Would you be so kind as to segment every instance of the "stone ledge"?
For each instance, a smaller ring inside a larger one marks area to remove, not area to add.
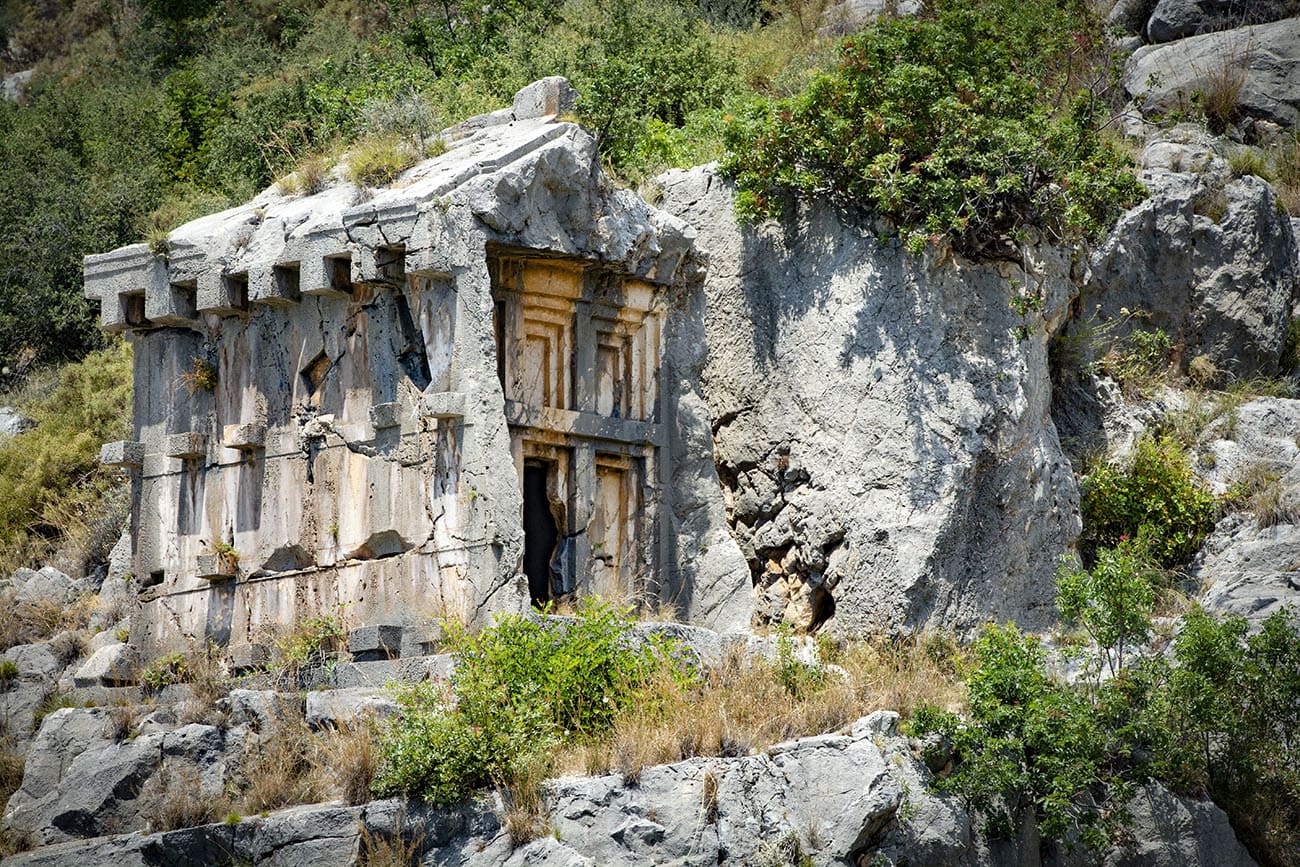
[[[139,442],[125,441],[116,441],[102,444],[99,459],[102,466],[109,467],[137,469],[143,466],[145,454],[144,444]]]

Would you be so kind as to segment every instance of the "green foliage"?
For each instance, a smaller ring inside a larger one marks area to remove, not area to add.
[[[1081,506],[1084,529],[1083,539],[1092,555],[1100,548],[1114,548],[1129,538],[1139,543],[1154,562],[1163,567],[1176,567],[1191,558],[1215,523],[1217,504],[1214,496],[1195,479],[1185,449],[1172,437],[1144,435],[1137,443],[1130,458],[1118,465],[1100,464],[1084,479]]]
[[[511,615],[476,635],[452,626],[449,641],[459,660],[448,695],[429,683],[406,689],[399,695],[404,711],[384,731],[381,742],[381,760],[373,790],[379,795],[408,794],[441,805],[449,804],[488,784],[503,785],[531,772],[557,743],[599,736],[610,729],[616,714],[639,700],[649,679],[669,669],[685,684],[692,672],[678,662],[678,646],[664,640],[634,642],[625,612],[599,602],[584,601],[572,620]]]
[[[334,613],[307,618],[276,643],[278,662],[294,674],[306,668],[327,663],[346,641],[346,633],[340,614]],[[222,557],[238,559],[237,553],[228,545],[218,548],[222,543],[214,543],[214,548]]]
[[[1113,548],[1100,549],[1092,569],[1064,565],[1057,575],[1057,608],[1067,623],[1080,625],[1098,646],[1111,676],[1116,676],[1125,663],[1126,654],[1133,646],[1149,639],[1155,594],[1154,588],[1159,572],[1148,562],[1144,548],[1136,540],[1128,539]]]
[[[415,163],[420,156],[404,141],[393,134],[366,139],[351,151],[348,160],[348,171],[351,181],[358,186],[377,186],[389,184],[403,171]]]
[[[172,652],[159,657],[144,669],[140,677],[141,683],[148,689],[155,691],[160,690],[166,686],[188,681],[190,675],[188,657],[182,652]]]
[[[17,663],[10,659],[5,658],[0,660],[0,690],[7,690],[13,681],[17,680],[19,673],[19,669]]]
[[[739,215],[752,219],[778,216],[789,194],[827,197],[851,212],[866,210],[894,221],[917,253],[931,240],[946,237],[967,256],[1005,255],[1023,229],[1033,227],[1055,238],[1099,233],[1141,192],[1124,159],[1097,135],[1104,107],[1094,94],[1073,85],[1073,76],[1098,39],[1098,24],[1083,5],[997,0],[970,3],[940,2],[934,15],[915,19],[883,16],[843,42],[837,67],[815,76],[802,93],[789,99],[751,102],[728,130],[725,170],[737,180]]]
[[[44,555],[37,542],[57,539],[74,531],[85,531],[107,508],[104,501],[115,485],[112,475],[97,468],[100,444],[126,437],[132,384],[130,345],[117,341],[105,349],[90,354],[84,361],[64,367],[51,394],[22,409],[37,423],[34,428],[0,442],[0,549],[19,561]]]
[[[990,625],[974,645],[975,665],[969,683],[971,725],[962,725],[957,716],[932,707],[922,709],[912,716],[911,732],[918,735],[936,734],[952,743],[958,762],[951,775],[936,782],[939,790],[960,792],[987,820],[989,833],[1009,837],[1026,811],[1033,811],[1043,836],[1057,840],[1075,834],[1094,846],[1103,841],[1115,816],[1109,803],[1094,794],[1111,778],[1103,763],[1107,750],[1106,734],[1086,696],[1052,681],[1046,674],[1039,640],[1014,628]]]
[[[1167,674],[1167,684],[1148,709],[1155,772],[1184,792],[1208,792],[1228,813],[1239,835],[1261,863],[1288,864],[1300,860],[1300,745],[1294,736],[1300,729],[1300,624],[1292,612],[1283,611],[1266,618],[1257,634],[1247,636],[1247,625],[1241,617],[1218,620],[1197,608],[1184,621],[1174,647],[1174,661]]]
[[[1100,360],[1099,369],[1120,383],[1127,392],[1149,398],[1166,379],[1172,343],[1167,333],[1160,329],[1149,329],[1137,328]]]

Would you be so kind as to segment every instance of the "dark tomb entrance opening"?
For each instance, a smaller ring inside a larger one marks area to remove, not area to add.
[[[539,461],[526,461],[524,469],[523,493],[524,571],[528,578],[531,598],[534,605],[541,605],[552,598],[552,563],[560,533],[551,509],[548,491],[550,475],[555,465]]]

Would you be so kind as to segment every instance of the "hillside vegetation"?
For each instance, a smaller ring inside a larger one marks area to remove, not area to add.
[[[397,0],[379,4],[325,0],[270,2],[127,0],[110,3],[9,1],[0,11],[5,71],[36,68],[18,103],[0,100],[0,360],[14,376],[36,363],[77,358],[101,342],[79,287],[82,256],[160,235],[189,219],[237,203],[304,164],[312,177],[354,143],[426,136],[465,117],[506,106],[517,88],[547,74],[567,75],[580,92],[579,118],[598,135],[608,170],[632,184],[659,170],[724,158],[742,188],[741,209],[755,217],[776,213],[785,192],[822,195],[896,220],[914,244],[946,235],[971,254],[1004,249],[1009,233],[1033,223],[1054,236],[1098,229],[1137,193],[1119,158],[1097,136],[1107,119],[1112,77],[1097,20],[1084,3],[935,2],[923,21],[885,18],[843,42],[818,33],[826,0],[638,0],[613,5],[585,0],[508,0],[491,4]]]

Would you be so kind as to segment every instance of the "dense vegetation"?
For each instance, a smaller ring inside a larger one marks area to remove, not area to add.
[[[0,7],[4,70],[36,67],[19,103],[0,100],[0,363],[16,374],[35,362],[78,358],[101,341],[79,290],[81,256],[161,234],[188,219],[243,199],[302,165],[317,179],[341,150],[363,139],[385,143],[428,135],[459,119],[506,105],[516,89],[545,74],[566,74],[580,90],[580,119],[597,134],[609,170],[634,183],[659,169],[725,157],[742,190],[741,209],[756,216],[776,213],[783,190],[820,194],[893,219],[915,243],[946,234],[968,253],[1002,252],[1006,235],[1032,222],[1054,237],[1099,228],[1137,188],[1097,132],[1107,118],[1108,69],[1096,19],[1081,2],[937,2],[921,21],[884,18],[845,41],[834,60],[835,39],[818,35],[826,0],[642,0],[614,5],[587,0],[504,0],[496,2],[397,0],[375,5],[342,0],[220,0],[8,3]]]
[[[729,130],[727,169],[738,179],[740,213],[753,217],[777,216],[790,193],[828,196],[848,211],[888,217],[905,233],[909,249],[920,252],[928,241],[946,237],[963,253],[975,256],[1014,254],[1020,234],[1031,228],[1054,240],[1102,232],[1141,192],[1123,157],[1099,135],[1110,119],[1104,40],[1096,17],[1085,3],[1031,3],[1003,0],[976,3],[942,0],[922,19],[887,17],[842,42],[836,66],[815,76],[803,92],[789,99],[755,101]]]

